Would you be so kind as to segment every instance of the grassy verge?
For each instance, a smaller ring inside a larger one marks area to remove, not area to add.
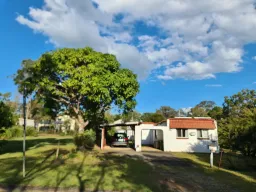
[[[97,151],[75,152],[75,148],[72,137],[63,137],[54,135],[50,136],[45,135],[36,138],[32,137],[27,138],[26,178],[22,179],[22,140],[21,138],[9,140],[7,144],[4,146],[0,156],[0,181],[1,185],[8,186],[12,185],[25,186],[51,187],[56,190],[59,188],[74,187],[83,190],[88,189],[97,191],[98,190],[112,190],[151,191],[162,191],[162,187],[159,183],[160,176],[154,172],[153,168],[142,160],[130,158],[123,156],[102,154]],[[55,157],[58,140],[60,140],[60,152],[59,159],[56,160]]]
[[[181,153],[173,153],[174,156],[184,160],[192,162],[195,166],[196,167],[186,169],[186,172],[190,174],[190,173],[193,174],[193,172],[201,172],[205,174],[206,178],[210,176],[213,179],[217,181],[217,183],[222,183],[228,186],[232,186],[233,188],[238,190],[241,191],[255,191],[256,187],[256,172],[252,168],[250,169],[240,170],[242,171],[228,169],[228,167],[231,167],[228,159],[230,158],[229,154],[224,154],[222,164],[223,168],[218,169],[220,168],[217,167],[219,162],[219,155],[217,154],[214,155],[214,163],[215,167],[210,169],[209,164],[209,154],[201,154]],[[247,166],[240,164],[241,167],[245,168]],[[246,161],[244,157],[244,162],[248,161],[247,160]],[[240,163],[243,161],[239,161]]]

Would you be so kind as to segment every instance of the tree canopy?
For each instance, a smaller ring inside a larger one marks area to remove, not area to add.
[[[172,118],[176,116],[177,116],[177,111],[174,109],[168,106],[161,106],[160,109],[156,110],[156,113],[161,114],[164,118],[168,119],[166,118]]]
[[[237,93],[230,97],[225,97],[225,100],[223,104],[223,117],[219,123],[219,136],[220,142],[224,147],[232,149],[241,151],[245,155],[252,156],[256,155],[256,90],[243,90]]]
[[[152,122],[157,123],[162,121],[165,120],[165,119],[162,114],[156,113],[145,113],[141,116],[141,120],[144,122]]]
[[[206,101],[203,101],[198,104],[193,108],[191,109],[190,116],[195,117],[205,117],[209,116],[208,113],[210,111],[216,106],[216,103],[214,101],[210,101],[204,100]]]
[[[63,109],[67,111],[69,115],[75,118],[80,130],[87,126],[90,120],[104,116],[104,114],[110,107],[113,103],[123,111],[129,111],[135,107],[136,103],[135,97],[139,90],[139,85],[137,81],[137,76],[130,70],[121,68],[119,63],[114,55],[97,52],[87,46],[86,48],[75,49],[71,48],[65,48],[45,53],[37,60],[35,61],[28,60],[23,62],[22,69],[18,70],[15,78],[15,82],[19,87],[19,91],[23,92],[25,85],[27,89],[27,94],[31,94],[33,93],[47,104],[50,103],[57,106],[56,109]],[[24,81],[25,73],[29,74],[28,78]]]

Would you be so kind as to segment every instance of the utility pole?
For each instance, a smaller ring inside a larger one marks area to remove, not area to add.
[[[25,162],[26,158],[25,160],[26,145],[26,86],[24,87],[23,100],[23,111],[24,117],[23,115],[24,120],[24,124],[23,135],[23,177],[25,177]]]

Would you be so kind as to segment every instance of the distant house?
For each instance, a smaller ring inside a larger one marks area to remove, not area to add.
[[[34,119],[26,119],[26,126],[33,127],[35,127],[36,126],[35,121]],[[18,125],[23,126],[24,124],[24,119],[23,118],[19,118]]]
[[[67,130],[66,129],[65,127],[65,123],[66,121],[68,125],[69,123],[69,129],[74,131],[75,129],[75,119],[72,118],[68,115],[60,115],[56,117],[56,121],[55,123],[57,128],[59,128],[63,131]]]
[[[208,118],[172,118],[157,124],[141,123],[135,127],[135,147],[136,151],[142,151],[142,145],[153,145],[157,141],[163,141],[163,151],[180,152],[196,152],[209,153],[209,145],[214,145],[218,146],[218,142],[217,123],[214,119]]]

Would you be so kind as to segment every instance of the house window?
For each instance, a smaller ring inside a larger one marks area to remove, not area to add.
[[[209,137],[209,135],[208,130],[204,129],[198,129],[197,132],[197,138],[203,138],[208,139]]]
[[[177,131],[177,138],[188,138],[188,129],[176,129]]]

